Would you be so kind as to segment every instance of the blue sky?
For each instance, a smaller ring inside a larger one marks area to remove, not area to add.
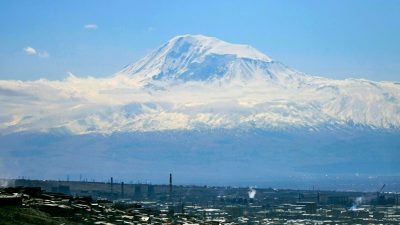
[[[176,35],[189,33],[214,36],[229,42],[250,44],[276,60],[300,71],[311,74],[341,79],[348,77],[400,81],[400,1],[395,0],[375,1],[250,1],[91,1],[34,1],[0,0],[0,79],[10,79],[33,80],[41,78],[54,79],[63,79],[69,71],[78,76],[90,76],[101,77],[110,75],[138,59]],[[85,28],[87,24],[92,24],[91,29]]]

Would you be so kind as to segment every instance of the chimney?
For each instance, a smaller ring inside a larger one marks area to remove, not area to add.
[[[124,182],[121,182],[121,197],[124,197]]]
[[[111,177],[110,182],[110,187],[112,193],[113,191],[113,177]]]
[[[169,181],[169,194],[171,198],[172,195],[172,175],[170,172]]]

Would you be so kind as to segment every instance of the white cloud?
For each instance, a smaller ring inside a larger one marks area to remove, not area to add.
[[[24,48],[23,47],[24,52],[28,55],[36,55],[41,58],[47,58],[49,57],[49,53],[47,51],[43,50],[37,50],[34,48],[29,46]]]
[[[155,30],[155,28],[151,26],[150,26],[147,28],[148,29],[146,30],[150,32]]]
[[[385,112],[377,112],[377,121],[369,120],[365,121],[364,114],[359,118],[350,112],[344,116],[360,123],[364,122],[379,127],[385,127],[379,123],[383,117],[395,124],[400,124],[400,118],[396,112],[399,103],[380,101],[380,89],[374,89],[367,85],[363,85],[356,81],[333,81],[329,79],[313,81],[323,83],[314,83],[310,90],[300,89],[284,89],[266,81],[248,81],[245,86],[232,83],[227,83],[221,86],[220,82],[197,82],[181,83],[161,90],[151,91],[139,85],[126,77],[89,78],[81,78],[70,74],[64,81],[51,81],[43,79],[35,81],[20,81],[0,80],[0,108],[9,109],[0,111],[0,133],[6,133],[24,131],[48,131],[52,129],[65,129],[77,134],[90,133],[108,133],[126,131],[155,131],[181,129],[222,128],[249,127],[263,128],[296,127],[316,127],[327,122],[332,122],[338,125],[340,121],[346,121],[340,116],[344,109],[337,109],[332,99],[337,98],[336,93],[318,89],[322,85],[335,85],[346,93],[356,86],[361,93],[370,92],[369,102],[367,106],[361,105],[363,112],[365,107],[373,107],[385,108]],[[393,84],[386,84],[380,83],[380,88],[386,88],[396,99],[400,99],[399,88]],[[353,102],[357,102],[358,95],[346,96]]]
[[[39,57],[44,58],[48,58],[49,57],[49,53],[46,51],[40,51],[38,54]]]
[[[24,48],[23,47],[24,52],[29,55],[36,55],[37,53],[36,49],[33,48],[29,46]]]
[[[88,24],[84,25],[84,28],[87,29],[92,30],[96,30],[98,28],[97,24]]]

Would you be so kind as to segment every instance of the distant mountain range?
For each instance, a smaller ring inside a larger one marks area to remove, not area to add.
[[[308,75],[292,69],[249,46],[226,43],[216,38],[199,35],[185,35],[175,37],[142,59],[107,78],[77,77],[71,74],[65,80],[53,81],[44,79],[32,81],[0,80],[0,177],[25,176],[42,179],[61,179],[69,175],[71,179],[83,176],[89,179],[103,180],[110,176],[127,181],[147,180],[158,183],[167,182],[169,172],[173,173],[178,183],[214,184],[223,185],[252,185],[297,188],[308,188],[313,185],[325,189],[339,189],[374,190],[384,182],[390,190],[400,190],[400,84],[395,82],[377,82],[359,79],[336,80]]]
[[[64,132],[75,134],[150,131],[177,130],[230,129],[288,129],[307,128],[312,130],[327,129],[335,129],[351,126],[366,127],[374,129],[400,129],[400,84],[393,82],[378,82],[356,79],[336,80],[312,76],[294,70],[247,45],[230,44],[216,38],[199,35],[184,35],[175,37],[162,46],[135,63],[127,66],[119,72],[107,78],[79,78],[72,75],[62,81],[39,80],[35,81],[0,81],[0,107],[4,109],[0,113],[0,133],[11,133],[23,131]]]

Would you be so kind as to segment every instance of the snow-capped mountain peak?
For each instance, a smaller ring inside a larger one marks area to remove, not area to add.
[[[116,75],[120,77],[127,77],[147,85],[155,80],[172,80],[195,81],[205,81],[223,77],[229,73],[235,65],[245,62],[256,62],[263,64],[272,62],[271,58],[252,47],[247,45],[233,44],[223,41],[213,37],[209,37],[201,35],[181,35],[173,38],[165,44],[139,61],[126,67]]]
[[[199,53],[203,56],[211,54],[222,55],[230,55],[234,56],[238,58],[245,58],[264,61],[269,62],[273,60],[268,56],[254,48],[248,45],[238,44],[232,44],[221,40],[214,37],[210,37],[202,35],[188,35],[183,35],[177,36],[173,38],[168,42],[168,46],[171,47],[171,50],[179,53],[180,52],[185,50],[185,47],[188,47],[195,51],[194,54]]]

